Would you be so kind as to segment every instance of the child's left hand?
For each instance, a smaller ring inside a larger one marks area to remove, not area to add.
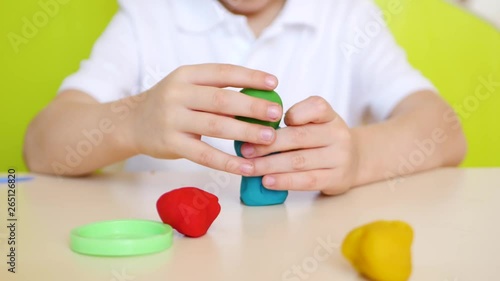
[[[248,143],[244,144],[241,150],[245,158],[253,159],[255,166],[255,172],[253,176],[265,175],[263,179],[264,186],[269,189],[280,190],[318,190],[329,195],[342,193],[350,189],[353,185],[357,175],[358,165],[358,154],[357,147],[350,130],[342,118],[335,112],[327,101],[320,97],[313,96],[292,106],[286,114],[284,122],[288,126],[278,130],[275,142],[270,145],[260,145]],[[275,152],[282,153],[261,157]]]

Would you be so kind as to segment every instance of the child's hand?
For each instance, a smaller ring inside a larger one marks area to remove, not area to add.
[[[226,87],[253,88],[267,90],[273,90],[277,85],[276,77],[263,72],[232,65],[212,64],[184,66],[174,71],[152,88],[138,96],[139,101],[129,124],[130,133],[136,153],[149,155],[153,157],[167,159],[185,158],[205,166],[241,175],[249,175],[255,173],[252,161],[224,153],[199,140],[202,135],[219,138],[269,145],[275,140],[275,130],[265,126],[252,124],[234,119],[234,115],[249,117],[269,121],[279,120],[282,114],[282,108],[278,104],[245,95],[241,93],[220,88]]]
[[[262,182],[266,188],[278,190],[319,190],[326,194],[336,194],[345,192],[353,185],[357,172],[358,155],[356,145],[352,137],[350,130],[341,117],[337,115],[328,102],[320,97],[311,97],[290,108],[285,117],[285,122],[288,127],[277,130],[276,142],[268,145],[246,143],[242,147],[242,155],[248,159],[252,158],[255,165],[255,175],[265,175]],[[282,153],[261,157],[274,152],[282,152]]]

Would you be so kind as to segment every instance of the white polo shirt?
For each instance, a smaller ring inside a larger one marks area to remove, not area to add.
[[[400,100],[411,93],[425,89],[434,89],[431,83],[409,65],[404,52],[397,45],[385,25],[377,7],[370,0],[287,0],[283,10],[259,38],[255,38],[244,17],[230,13],[217,0],[119,0],[121,8],[102,35],[95,44],[90,58],[82,63],[79,71],[65,79],[60,90],[77,89],[86,92],[101,102],[108,102],[139,93],[152,86],[173,70],[182,65],[206,63],[229,63],[266,71],[277,76],[279,80],[277,91],[282,97],[285,111],[294,104],[312,95],[323,96],[350,127],[359,125],[367,118],[376,121],[385,119]],[[127,170],[194,170],[202,167],[185,160],[161,160],[141,155],[129,159],[125,166]],[[203,137],[204,141],[223,151],[234,154],[232,141]]]

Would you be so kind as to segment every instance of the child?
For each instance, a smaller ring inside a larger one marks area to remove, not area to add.
[[[362,0],[149,0],[143,1],[121,0],[121,8],[94,47],[90,59],[83,62],[79,71],[65,80],[58,95],[29,125],[24,148],[26,163],[33,172],[75,176],[88,174],[107,165],[126,160],[125,170],[194,170],[204,166],[246,176],[264,175],[263,184],[271,190],[318,190],[326,194],[339,194],[353,187],[395,176],[439,167],[459,164],[465,155],[466,142],[453,110],[436,93],[430,82],[408,64],[404,53],[395,43],[373,3]],[[239,93],[238,88],[276,89],[284,101],[284,109],[276,104]],[[275,131],[269,128],[236,120],[233,116],[242,116],[269,121],[278,120],[285,111],[285,128]],[[234,155],[232,139],[247,142],[242,148],[243,159]],[[396,0],[391,11],[396,17],[402,8]],[[277,151],[282,153],[263,157]]]

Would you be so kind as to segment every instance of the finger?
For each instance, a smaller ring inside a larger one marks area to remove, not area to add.
[[[303,172],[289,173],[285,173],[268,175],[264,176],[262,182],[265,187],[272,190],[280,190],[303,191],[310,191],[317,190],[332,189],[333,183],[333,169],[322,169],[320,170],[315,170]]]
[[[329,103],[324,99],[318,96],[312,96],[292,106],[285,115],[284,123],[289,126],[294,126],[303,125],[309,123],[324,123],[332,121],[338,117],[338,116]]]
[[[185,158],[201,165],[211,168],[235,174],[246,176],[253,174],[254,167],[251,162],[243,158],[227,154],[199,140],[191,138],[183,138],[179,150],[179,155],[181,155]]]
[[[178,121],[177,126],[183,130],[183,131],[195,134],[218,138],[263,144],[269,144],[274,141],[276,133],[274,129],[270,127],[243,122],[230,117],[210,113],[195,111],[191,111],[188,118],[184,118]]]
[[[265,72],[251,69],[240,66],[228,64],[202,64],[200,65],[196,65],[182,66],[175,71],[177,75],[186,82],[190,84],[204,85],[222,88],[226,87],[247,88],[252,88],[266,90],[274,90],[279,82],[275,76]]]
[[[331,148],[327,147],[322,148],[306,149],[270,155],[253,159],[254,167],[255,165],[254,174],[256,176],[271,174],[304,171],[328,168],[334,168],[338,163],[337,158],[331,156]]]
[[[249,96],[235,91],[206,86],[192,86],[185,91],[191,91],[191,95],[184,95],[183,100],[184,105],[189,108],[200,111],[211,112],[227,115],[248,117],[266,121],[276,121],[280,119],[282,115],[282,107],[278,104],[262,99]]]
[[[276,139],[271,145],[260,145],[252,143],[244,143],[241,150],[243,156],[247,158],[253,158],[262,156],[277,152],[282,152],[299,149],[323,147],[329,145],[334,141],[341,131],[337,129],[329,124],[309,124],[301,126],[294,126],[282,128],[276,131]]]

